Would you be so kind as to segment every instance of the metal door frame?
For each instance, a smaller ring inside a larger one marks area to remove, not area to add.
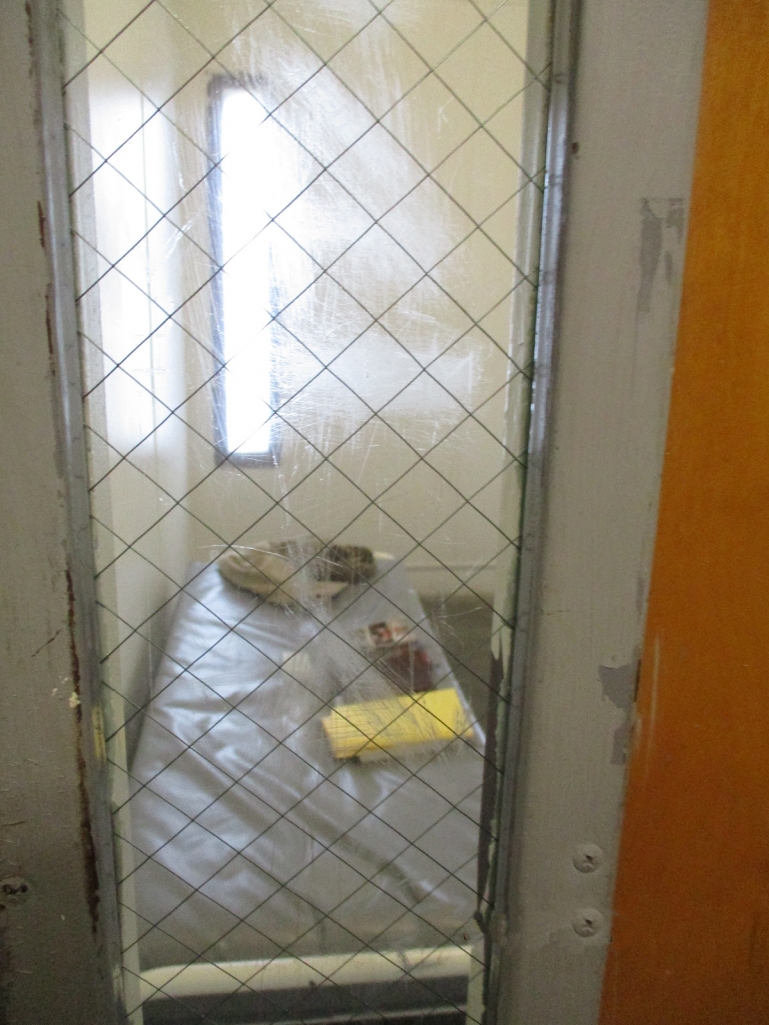
[[[532,463],[526,492],[525,557],[521,569],[511,742],[503,809],[504,843],[500,860],[490,1014],[497,1022],[590,1024],[597,1019],[624,783],[624,765],[611,763],[612,746],[629,721],[636,647],[642,634],[678,302],[676,273],[666,284],[646,260],[643,201],[659,204],[688,201],[707,0],[584,0],[578,36],[575,0],[556,0],[548,186],[537,338],[539,364],[532,419]],[[59,441],[40,469],[59,490],[19,494],[40,517],[38,543],[66,553],[45,609],[39,586],[21,586],[9,601],[33,625],[51,624],[44,664],[20,655],[13,688],[30,684],[34,708],[79,677],[62,707],[26,722],[17,702],[10,704],[15,757],[33,762],[46,749],[45,772],[19,773],[17,763],[0,765],[17,808],[32,808],[44,793],[76,794],[44,828],[25,835],[15,863],[28,868],[34,896],[0,912],[0,1021],[37,1022],[54,1006],[60,1021],[120,1021],[117,909],[106,780],[96,696],[99,686],[88,515],[55,1],[11,0],[3,8],[2,54],[9,77],[1,124],[26,155],[26,173],[9,160],[4,194],[27,207],[36,196],[40,220],[16,219],[14,257],[29,266],[28,289],[6,294],[6,321],[22,310],[32,310],[28,333],[8,339],[7,365],[16,368],[19,387],[37,403],[33,416]],[[587,621],[601,621],[589,653],[592,670],[563,651],[568,636],[581,638]],[[559,608],[570,602],[592,559],[596,566],[585,608]],[[6,588],[24,580],[24,551],[17,556],[9,539]],[[36,455],[20,437],[11,471],[21,478]],[[51,929],[65,908],[75,908],[66,930],[66,952]],[[651,301],[644,313],[636,301],[651,272]],[[591,729],[564,731],[564,709]],[[576,536],[589,538],[572,559],[563,555]],[[50,859],[56,838],[67,846],[67,858]],[[564,233],[566,176],[570,178],[568,233]],[[606,478],[622,487],[612,508]],[[26,824],[22,816],[0,821],[3,830]],[[606,587],[611,574],[632,586]],[[573,89],[575,51],[580,50],[580,69]],[[593,378],[580,369],[598,360]],[[574,773],[588,793],[575,792]],[[579,449],[587,438],[596,451]]]

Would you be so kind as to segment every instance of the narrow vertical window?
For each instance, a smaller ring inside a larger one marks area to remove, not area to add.
[[[273,325],[278,287],[271,234],[270,201],[275,191],[275,179],[280,161],[275,151],[272,125],[264,108],[246,85],[216,77],[210,88],[212,147],[215,163],[210,176],[210,208],[211,230],[217,271],[213,291],[214,349],[222,367],[215,380],[214,415],[218,454],[253,464],[274,464],[277,448],[273,387]]]

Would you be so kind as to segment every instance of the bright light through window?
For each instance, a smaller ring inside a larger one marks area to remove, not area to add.
[[[223,376],[220,431],[225,452],[246,457],[265,457],[270,454],[273,436],[271,368],[272,360],[271,297],[275,272],[271,255],[269,205],[275,189],[275,176],[280,163],[272,145],[275,127],[258,101],[244,88],[225,87],[219,108],[219,143],[221,159],[218,196],[220,256],[225,268],[220,279],[219,333],[221,354],[228,367]]]

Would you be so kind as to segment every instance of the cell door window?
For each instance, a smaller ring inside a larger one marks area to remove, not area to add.
[[[494,902],[495,786],[506,765],[503,740],[526,452],[549,67],[548,5],[537,0],[239,1],[157,0],[138,8],[114,0],[62,0],[67,121],[102,667],[117,851],[126,1006],[131,1022],[295,1022],[437,1017],[481,1021],[486,924]]]

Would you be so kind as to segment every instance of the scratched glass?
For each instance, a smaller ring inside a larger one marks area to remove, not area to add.
[[[497,728],[509,660],[528,420],[548,73],[547,4],[538,0],[150,0],[63,0],[65,92],[105,704],[122,912],[125,998],[130,1021],[285,1021],[432,1014],[480,1020],[484,921],[492,884],[484,871],[494,846],[494,818],[480,803],[505,754],[488,764],[484,737]]]

